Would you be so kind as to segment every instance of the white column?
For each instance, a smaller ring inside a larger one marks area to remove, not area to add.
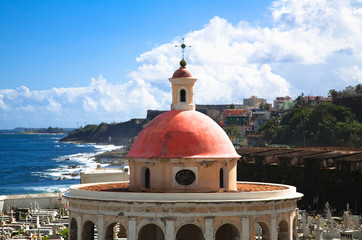
[[[133,219],[129,219],[128,226],[128,240],[135,240],[137,239],[136,226],[136,219],[132,218]]]
[[[77,220],[77,239],[80,240],[82,239],[82,220],[81,215],[78,215]]]
[[[291,212],[290,214],[289,212],[289,239],[292,240],[293,238],[293,232],[294,230],[293,226],[294,220],[293,222],[294,218],[293,220],[293,213],[295,212]]]
[[[271,217],[270,234],[270,240],[277,240],[277,230],[276,215],[272,215]]]
[[[242,220],[242,235],[241,239],[244,240],[249,240],[250,236],[249,231],[250,233],[249,225],[249,221],[250,221],[248,217],[243,217]]]
[[[174,220],[166,220],[166,240],[174,240]]]
[[[213,218],[206,218],[205,221],[205,240],[212,240],[214,239],[213,232],[213,226],[214,222]]]
[[[103,240],[104,238],[104,216],[102,215],[98,215],[98,224],[97,228],[98,234],[98,240]]]

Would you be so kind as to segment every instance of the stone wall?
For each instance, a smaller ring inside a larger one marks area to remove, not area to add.
[[[62,197],[62,193],[45,193],[43,194],[35,194],[13,195],[8,195],[4,196],[5,198],[2,210],[1,207],[1,203],[0,204],[0,210],[4,211],[5,210],[14,206],[18,208],[30,208],[30,206],[35,207],[35,202],[42,209],[55,209],[63,207],[65,202],[64,201]],[[0,203],[1,199],[0,197]]]

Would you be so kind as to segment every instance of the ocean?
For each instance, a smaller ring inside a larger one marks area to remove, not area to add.
[[[72,185],[81,183],[79,174],[82,169],[89,167],[96,167],[97,163],[94,160],[94,155],[119,148],[121,146],[88,144],[64,143],[58,140],[67,135],[60,134],[0,134],[0,195],[64,192]],[[103,164],[102,167],[107,166]]]

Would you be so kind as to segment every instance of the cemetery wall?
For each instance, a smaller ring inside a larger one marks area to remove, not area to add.
[[[42,209],[56,209],[62,207],[63,207],[64,201],[62,197],[62,193],[46,193],[42,194],[35,194],[13,195],[8,195],[4,196],[5,198],[2,209],[0,208],[3,211],[14,206],[18,208],[30,208],[30,206],[35,207],[35,204],[40,205],[38,206]],[[1,208],[1,203],[0,206]]]

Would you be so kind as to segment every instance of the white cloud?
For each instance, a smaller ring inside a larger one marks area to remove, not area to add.
[[[191,31],[185,35],[185,42],[193,47],[184,49],[189,68],[195,77],[199,79],[195,86],[195,104],[211,104],[229,103],[236,99],[246,98],[255,95],[266,98],[271,101],[278,96],[295,96],[302,91],[306,94],[326,95],[329,89],[343,89],[346,83],[353,84],[361,83],[362,75],[362,43],[362,2],[349,0],[281,0],[273,2],[270,11],[272,24],[268,27],[253,26],[244,21],[234,25],[221,17],[214,17],[200,30]],[[34,119],[33,123],[50,122],[45,125],[51,125],[56,112],[65,115],[63,121],[58,115],[59,123],[74,127],[76,122],[98,122],[124,121],[134,117],[144,117],[147,109],[169,109],[171,99],[169,78],[177,68],[181,55],[181,49],[174,47],[180,44],[180,37],[140,55],[137,59],[138,67],[129,74],[131,80],[127,82],[111,83],[101,76],[97,79],[91,79],[90,85],[76,88],[54,88],[47,90],[31,90],[24,86],[17,89],[8,89],[0,90],[0,113],[10,122],[23,116]],[[31,117],[32,111],[38,115]]]
[[[46,106],[46,110],[59,114],[61,114],[62,108],[61,104],[60,103],[55,101],[53,98],[54,97],[50,97],[49,99],[48,97],[48,105]]]
[[[355,85],[357,85],[357,83],[361,84],[362,82],[362,69],[358,66],[355,65],[355,66],[343,68],[338,69],[338,70],[334,72],[341,77],[340,78],[344,80],[346,84]]]
[[[24,105],[26,106],[21,106],[16,109],[19,111],[27,112],[31,113],[35,112],[35,110],[34,106],[28,105]]]
[[[96,111],[98,107],[98,102],[87,96],[85,96],[83,102],[83,110],[88,111],[86,112]]]
[[[5,110],[7,109],[7,107],[4,102],[3,99],[4,97],[1,93],[0,96],[0,109]]]
[[[361,5],[356,5],[352,0],[282,0],[273,3],[272,11],[272,15],[275,22],[275,29],[279,32],[286,32],[291,33],[291,37],[294,41],[296,47],[302,47],[306,50],[305,55],[305,60],[311,59],[305,63],[313,63],[323,62],[330,55],[337,51],[348,49],[353,49],[354,54],[361,59],[362,55],[360,40],[362,36],[362,10]]]

